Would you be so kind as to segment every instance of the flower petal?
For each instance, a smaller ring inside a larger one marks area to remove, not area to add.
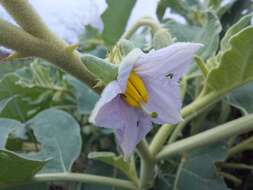
[[[154,80],[144,81],[146,85],[147,89],[149,93],[149,99],[145,107],[146,108],[148,112],[155,112],[158,114],[157,118],[152,119],[153,122],[160,124],[168,123],[173,124],[175,124],[183,120],[180,114],[181,104],[180,92],[179,88],[179,84],[173,80],[168,80],[164,79],[162,80]]]
[[[119,83],[121,89],[123,93],[124,92],[125,92],[127,82],[129,75],[133,68],[135,63],[136,63],[140,56],[144,54],[143,53],[140,49],[133,49],[122,61],[122,62],[119,67],[119,71],[117,80]]]
[[[167,78],[169,74],[173,74],[174,78],[177,80],[187,71],[189,66],[192,62],[192,59],[194,54],[199,48],[203,46],[202,44],[196,43],[175,43],[165,48],[160,49],[141,56],[138,60],[135,66],[135,70],[140,76],[145,77],[150,77],[154,78],[167,76]]]
[[[129,157],[133,152],[136,146],[145,136],[151,129],[152,127],[152,123],[149,117],[140,110],[138,110],[128,106],[127,105],[124,109],[125,117],[125,125],[121,128],[116,130],[116,138],[122,149],[124,154],[125,158]]]
[[[93,110],[89,119],[90,122],[100,127],[113,128],[120,128],[122,124],[121,121],[122,117],[125,117],[119,114],[121,114],[120,109],[121,111],[121,101],[122,101],[119,95],[121,92],[120,88],[117,82],[113,81],[107,85],[103,91],[99,100],[96,104],[94,109]]]

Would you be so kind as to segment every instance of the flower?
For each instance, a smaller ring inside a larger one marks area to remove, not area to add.
[[[178,82],[180,78],[187,70],[192,61],[193,54],[203,45],[196,43],[175,43],[167,47],[153,51],[147,54],[142,53],[140,49],[135,49],[127,55],[119,66],[119,71],[117,79],[109,83],[104,90],[89,118],[90,122],[100,127],[110,128],[115,129],[116,138],[122,149],[125,156],[129,156],[134,151],[135,147],[140,141],[152,128],[152,122],[159,124],[170,123],[175,124],[182,120],[180,113],[181,105],[180,91]]]

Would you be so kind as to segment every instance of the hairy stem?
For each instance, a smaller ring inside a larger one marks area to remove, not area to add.
[[[151,28],[152,33],[154,33],[157,29],[161,28],[160,27],[159,23],[158,23],[152,19],[148,18],[142,18],[136,22],[125,34],[123,34],[121,38],[128,39],[142,26],[147,26]]]
[[[33,8],[29,3],[28,0],[2,0],[1,3],[3,6],[20,26],[26,31],[34,36],[44,40],[48,41],[62,45],[66,45],[64,41],[58,38],[49,30],[47,26],[42,20]]]
[[[165,124],[161,129],[162,130],[158,130],[158,132],[156,134],[156,138],[153,138],[152,142],[150,144],[149,148],[152,155],[156,155],[162,148],[164,144],[167,140],[171,133],[172,133],[176,126],[174,125]]]
[[[69,173],[47,173],[43,174],[36,174],[34,177],[33,181],[36,182],[42,182],[61,181],[79,182],[82,183],[89,183],[97,185],[112,186],[112,187],[126,189],[131,190],[135,190],[137,189],[130,181],[112,178],[110,177],[106,177],[94,175],[87,174]]]
[[[244,133],[253,130],[253,114],[246,116],[227,123],[206,131],[188,138],[179,141],[169,145],[165,146],[163,150],[157,155],[156,159],[159,160],[172,156],[179,154],[185,153],[197,148],[215,143],[216,143],[230,137]]]
[[[147,143],[143,140],[137,145],[138,154],[140,155],[141,159],[141,163],[140,180],[140,185],[141,189],[147,189],[153,186],[154,173],[155,162],[154,158],[148,148],[148,147]]]
[[[65,71],[71,74],[88,85],[88,86],[93,87],[96,83],[94,76],[90,73],[82,62],[78,54],[74,53],[70,54],[64,46],[59,46],[59,44],[48,42],[44,40],[37,38],[26,32],[20,28],[6,22],[0,19],[0,44],[6,47],[17,51],[26,56],[34,56],[46,59]]]

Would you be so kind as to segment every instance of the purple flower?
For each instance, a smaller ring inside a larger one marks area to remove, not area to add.
[[[123,59],[122,63],[119,66],[119,71],[117,79],[109,83],[104,90],[90,117],[90,122],[100,127],[111,128],[115,130],[117,140],[123,151],[125,156],[129,156],[134,151],[135,147],[140,141],[152,128],[152,122],[159,124],[169,123],[171,124],[175,124],[182,120],[180,112],[182,102],[181,102],[179,85],[178,80],[187,70],[192,61],[193,55],[202,45],[195,43],[174,43],[168,47],[145,54],[137,49],[133,51]]]

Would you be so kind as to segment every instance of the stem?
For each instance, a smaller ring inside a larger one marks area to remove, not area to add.
[[[228,152],[228,157],[231,157],[242,152],[246,150],[253,150],[253,137],[250,137],[239,144],[231,148]]]
[[[154,33],[157,29],[161,28],[160,27],[159,23],[158,23],[152,19],[146,18],[142,18],[136,22],[127,32],[123,34],[121,38],[125,39],[129,39],[137,30],[138,29],[142,26],[147,26],[151,28],[152,33]]]
[[[156,155],[162,148],[162,147],[167,140],[168,138],[175,128],[175,125],[173,125],[165,124],[156,134],[155,139],[154,137],[149,147],[150,151],[152,155]]]
[[[137,149],[139,154],[141,158],[141,163],[140,180],[140,185],[141,189],[147,189],[151,187],[152,187],[153,183],[154,173],[155,162],[154,158],[148,148],[148,147],[147,143],[143,140],[137,145]]]
[[[34,56],[46,59],[65,71],[71,74],[88,85],[88,86],[93,87],[96,83],[94,76],[90,73],[82,62],[78,54],[76,53],[70,54],[66,51],[66,47],[60,46],[55,43],[48,42],[44,40],[39,39],[35,37],[21,29],[0,19],[0,44],[6,47],[17,51],[26,56]]]
[[[168,142],[170,144],[175,141],[176,141],[179,136],[181,132],[187,124],[193,117],[188,117],[188,118],[183,121],[183,122],[178,125],[177,126],[173,133],[172,134]]]
[[[176,173],[176,176],[174,181],[173,188],[172,190],[176,190],[179,188],[177,188],[181,172],[184,165],[186,161],[187,160],[186,155],[182,155],[182,157]]]
[[[27,0],[2,0],[1,3],[3,6],[20,26],[26,31],[36,37],[43,39],[47,41],[51,41],[52,43],[56,43],[62,45],[66,45],[66,43],[62,40],[58,38],[49,30],[47,26],[29,3]]]
[[[112,178],[111,177],[107,177],[92,175],[88,174],[68,173],[48,173],[44,174],[36,174],[34,177],[33,181],[36,182],[41,182],[60,181],[69,181],[73,182],[90,183],[98,185],[113,186],[111,187],[126,189],[131,190],[135,190],[137,189],[130,181]]]
[[[240,179],[231,174],[224,172],[219,171],[218,173],[217,171],[217,175],[218,175],[227,179],[228,180],[230,180],[232,182],[237,186],[241,184],[242,182]]]
[[[169,145],[165,146],[165,148],[158,154],[156,159],[159,160],[172,156],[179,154],[185,153],[197,148],[215,143],[223,140],[227,138],[247,132],[251,130],[253,130],[253,114],[250,114],[250,115],[243,117],[227,123],[206,131],[188,138],[179,141]]]
[[[181,114],[183,118],[187,118],[184,120],[187,122],[193,118],[197,116],[201,113],[207,109],[221,98],[219,94],[217,93],[211,93],[209,94],[196,100],[182,109]],[[163,124],[165,125],[161,126],[159,130],[154,137],[152,143],[153,145],[152,146],[156,148],[151,151],[158,153],[161,149],[163,145],[166,141],[170,134],[168,133],[167,126],[169,124]],[[180,128],[181,129],[177,129],[178,126],[176,126],[176,131],[175,129],[171,137],[172,138],[171,142],[173,142],[184,127],[185,126],[184,124],[186,123],[183,123]],[[163,138],[162,139],[160,134],[162,134]],[[155,143],[157,143],[158,144],[153,144]]]

